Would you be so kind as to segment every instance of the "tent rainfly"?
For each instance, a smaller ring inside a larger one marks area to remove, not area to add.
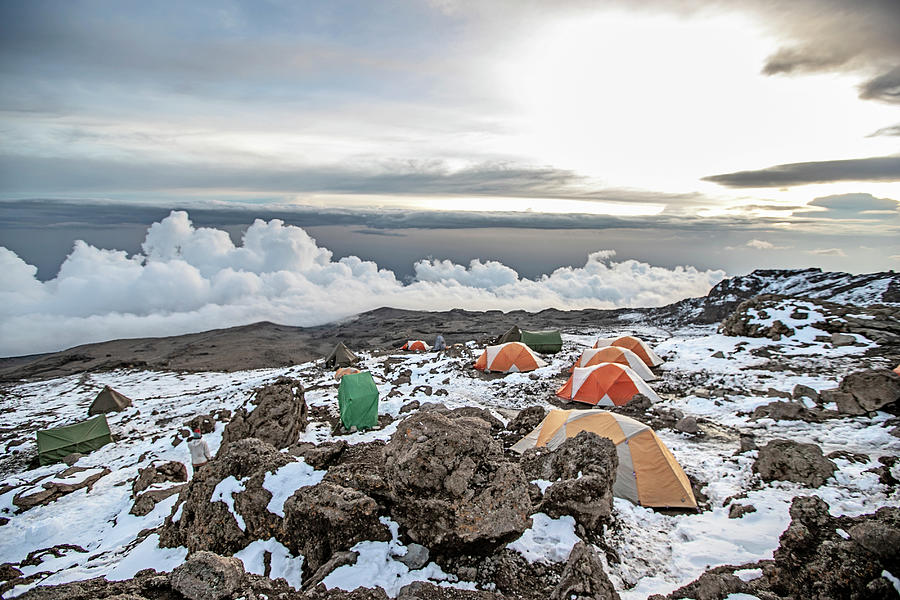
[[[521,341],[521,331],[518,326],[514,325],[508,330],[496,339],[494,342],[495,345],[499,345],[504,344],[510,342],[516,342]]]
[[[132,405],[132,400],[106,385],[97,395],[89,408],[88,413],[89,416],[120,411],[127,407]]]
[[[607,346],[602,348],[597,348],[585,349],[574,367],[587,367],[606,362],[622,364],[629,367],[645,381],[651,381],[657,379],[655,375],[639,356],[629,349],[616,346]]]
[[[559,352],[562,347],[562,341],[560,332],[556,330],[532,331],[522,330],[520,341],[528,346],[533,350],[537,352],[546,354]]]
[[[400,349],[405,350],[419,352],[426,352],[430,350],[430,346],[426,342],[422,340],[408,340]]]
[[[548,364],[539,357],[527,346],[520,342],[509,342],[502,345],[488,346],[475,363],[474,368],[486,372],[496,371],[509,373],[531,371]]]
[[[671,508],[697,508],[689,479],[671,452],[650,427],[626,416],[598,410],[552,410],[537,428],[513,446],[513,450],[521,453],[530,448],[546,446],[551,449],[558,448],[566,439],[586,430],[609,439],[615,444],[619,462],[613,489],[613,495],[646,507]]]
[[[350,366],[359,361],[359,357],[347,348],[343,342],[339,342],[325,360],[325,367],[328,368],[345,367]]]
[[[74,453],[87,453],[97,449],[113,441],[105,415],[101,414],[80,423],[51,429],[36,431],[39,460],[41,466],[61,461],[65,456]]]
[[[555,393],[560,399],[576,401],[594,405],[607,406],[622,406],[630,402],[634,395],[640,393],[645,395],[654,403],[661,400],[655,392],[632,370],[627,366],[617,363],[603,363],[583,368],[575,367],[568,381]]]
[[[632,336],[622,336],[617,338],[599,338],[593,348],[600,348],[608,346],[616,346],[626,348],[632,351],[640,357],[648,367],[655,367],[661,364],[663,361],[644,341]]]
[[[375,426],[378,422],[378,406],[379,396],[377,388],[370,372],[364,371],[357,373],[347,374],[341,377],[338,393],[338,398],[340,417],[342,423],[347,430],[353,427],[363,429]]]

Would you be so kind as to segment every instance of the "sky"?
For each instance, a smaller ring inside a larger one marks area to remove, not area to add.
[[[473,264],[499,264],[531,283],[551,279],[557,270],[635,264],[672,273],[702,273],[706,284],[758,268],[820,268],[861,273],[900,267],[900,6],[896,1],[649,0],[645,2],[419,0],[378,2],[173,2],[0,0],[0,243],[10,264],[26,265],[17,288],[2,284],[22,315],[37,314],[25,287],[61,298],[67,263],[87,259],[78,248],[122,252],[145,270],[161,259],[145,251],[150,231],[179,210],[194,230],[224,232],[230,245],[244,250],[256,219],[298,228],[336,263],[354,258],[391,273],[401,288],[423,282],[422,264],[452,264],[472,276]],[[596,304],[632,305],[652,301],[637,291],[630,295],[593,297]],[[702,296],[703,286],[688,285],[651,302],[675,301],[687,288]],[[313,323],[335,311],[300,318],[275,311],[269,316]],[[101,260],[89,272],[107,269],[110,281],[122,272]],[[492,306],[509,303],[477,292],[471,295]],[[54,346],[25,341],[15,351]],[[108,315],[95,306],[78,318]],[[142,314],[138,308],[120,305],[121,314]],[[176,310],[164,301],[149,312]],[[407,301],[410,306],[428,308],[431,301]],[[570,306],[551,294],[545,302]],[[254,318],[248,311],[227,323]]]

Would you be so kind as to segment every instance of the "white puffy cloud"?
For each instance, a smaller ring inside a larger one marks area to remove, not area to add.
[[[521,277],[514,269],[493,260],[472,260],[467,267],[447,260],[424,259],[415,264],[415,278],[409,283],[400,282],[392,272],[354,256],[334,260],[330,251],[321,247],[302,229],[277,220],[253,222],[237,247],[225,231],[194,227],[185,212],[175,211],[148,229],[141,253],[130,257],[123,251],[98,249],[79,240],[53,280],[39,282],[35,269],[6,248],[0,247],[0,354],[6,356],[52,351],[85,343],[125,337],[175,335],[266,320],[298,326],[317,325],[382,306],[421,310],[484,310],[608,308],[664,305],[686,297],[701,296],[725,276],[723,271],[700,271],[693,267],[661,268],[634,260],[614,261],[615,251],[592,252],[583,267],[564,267],[534,280]]]

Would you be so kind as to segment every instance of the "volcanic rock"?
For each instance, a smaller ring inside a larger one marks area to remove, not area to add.
[[[819,487],[831,476],[837,468],[832,461],[824,457],[821,450],[817,445],[800,443],[787,440],[774,440],[759,449],[758,457],[753,466],[753,470],[758,473],[764,481],[782,480],[791,481],[812,487]]]
[[[574,437],[566,439],[556,450],[550,450],[545,447],[528,449],[523,455],[520,464],[529,479],[541,479],[554,482],[545,491],[539,510],[554,518],[564,515],[572,515],[580,525],[591,531],[596,529],[611,515],[613,499],[612,489],[618,466],[618,458],[615,446],[610,440],[588,431],[583,431]]]
[[[300,488],[284,504],[284,525],[285,545],[294,552],[304,556],[303,570],[305,576],[310,576],[331,558],[334,553],[348,550],[358,542],[366,540],[387,541],[391,539],[389,529],[379,521],[378,504],[370,497],[357,490],[341,486],[324,480],[317,485]]]
[[[560,580],[550,596],[550,600],[594,600],[601,599],[618,600],[619,596],[604,570],[601,559],[593,547],[583,542],[578,542],[573,548],[569,556]]]
[[[256,407],[249,413],[244,407],[236,411],[232,419],[224,429],[222,441],[222,447],[241,439],[250,438],[257,438],[279,449],[295,443],[300,433],[306,430],[308,419],[308,410],[304,397],[303,384],[298,380],[281,376],[276,382],[257,389],[254,403]]]
[[[779,548],[774,553],[775,566],[768,575],[774,592],[780,595],[822,600],[834,598],[890,598],[891,585],[881,576],[884,570],[895,573],[900,569],[900,556],[896,551],[900,538],[900,508],[894,507],[881,508],[873,514],[856,517],[832,517],[825,502],[814,496],[794,498],[790,511],[792,519],[790,526],[781,536]],[[849,533],[849,540],[838,534],[838,527]]]
[[[174,482],[186,482],[188,478],[186,466],[182,463],[177,461],[171,461],[163,463],[152,463],[148,466],[139,470],[138,475],[132,485],[132,492],[135,494],[142,492],[155,483]]]
[[[244,584],[245,574],[242,562],[237,558],[219,556],[211,552],[201,551],[195,553],[183,564],[174,569],[169,578],[172,588],[190,600],[223,600],[231,597]]]
[[[838,390],[842,394],[836,394],[831,399],[837,403],[839,412],[855,415],[859,415],[885,408],[895,407],[900,397],[900,375],[887,369],[877,369],[857,372],[846,376],[840,384]]]
[[[540,406],[530,406],[520,411],[508,424],[506,428],[510,431],[523,436],[534,430],[543,420],[547,414],[546,409]]]
[[[96,470],[96,468],[89,468],[73,466],[58,473],[49,481],[42,483],[39,488],[32,487],[14,495],[12,501],[15,506],[22,510],[27,510],[36,506],[49,504],[61,497],[81,489],[86,488],[88,492],[92,489],[94,483],[98,480],[111,472],[109,468],[105,468],[84,478],[71,483],[64,481],[65,479],[90,470]]]
[[[821,418],[815,413],[811,411],[801,404],[797,402],[790,402],[776,401],[756,408],[751,416],[751,420],[758,420],[762,418],[769,418],[776,421],[785,420],[800,420],[808,422],[820,422]]]
[[[421,411],[402,421],[384,449],[385,474],[392,500],[391,514],[413,541],[433,549],[448,550],[465,547],[484,553],[517,537],[530,525],[529,515],[531,508],[527,483],[521,469],[505,457],[499,443],[490,436],[490,424],[481,418],[443,414],[439,411]]]
[[[185,546],[192,552],[207,550],[224,555],[230,555],[242,549],[253,540],[281,536],[281,519],[266,509],[272,494],[261,487],[267,472],[273,472],[292,461],[291,457],[279,452],[272,446],[253,437],[234,442],[198,472],[181,492],[178,501],[181,506],[181,516],[176,522],[169,516],[160,530],[160,545],[168,547]],[[229,476],[243,483],[244,491],[233,494],[235,511],[243,518],[246,530],[242,530],[228,506],[222,501],[210,501],[218,484]]]

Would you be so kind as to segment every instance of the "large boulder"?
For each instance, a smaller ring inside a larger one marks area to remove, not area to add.
[[[753,466],[753,470],[758,473],[764,481],[782,480],[795,482],[812,487],[819,487],[833,474],[837,467],[833,462],[824,456],[821,450],[817,445],[800,443],[789,440],[774,440],[759,449],[758,457]]]
[[[519,536],[530,524],[531,504],[526,480],[521,469],[505,457],[498,442],[490,436],[491,424],[481,418],[446,414],[439,411],[421,411],[401,422],[384,449],[384,468],[392,502],[391,515],[406,531],[410,539],[431,549],[452,551],[462,549],[484,553]]]
[[[566,439],[556,450],[550,450],[545,447],[529,449],[523,454],[520,464],[529,479],[540,479],[553,482],[545,491],[540,510],[554,518],[564,515],[572,515],[577,522],[589,530],[597,529],[611,514],[613,501],[612,487],[614,483],[618,466],[618,458],[615,445],[608,439],[588,431],[582,431],[574,437]]]
[[[232,443],[212,461],[199,471],[181,492],[175,510],[160,529],[160,544],[167,547],[185,546],[192,552],[207,550],[224,555],[230,555],[242,549],[253,540],[280,537],[281,519],[266,508],[273,495],[261,486],[267,473],[275,471],[294,460],[289,456],[277,451],[273,446],[255,438],[250,438]],[[235,512],[241,517],[242,525],[225,501],[211,501],[217,486],[231,477],[242,490],[230,494]]]
[[[242,408],[236,411],[232,419],[224,429],[222,440],[222,447],[241,439],[256,438],[268,443],[280,450],[295,443],[301,432],[305,431],[308,421],[308,409],[305,401],[303,384],[298,380],[281,376],[276,382],[257,389],[253,402],[256,406],[252,411]]]
[[[781,536],[779,548],[774,552],[774,566],[768,574],[772,589],[778,595],[812,599],[851,598],[868,599],[896,597],[896,592],[882,574],[885,570],[891,573],[900,572],[900,554],[896,551],[900,538],[900,508],[894,507],[881,508],[873,514],[856,517],[832,517],[825,502],[816,496],[794,498],[790,510],[791,524]]]
[[[234,597],[234,593],[241,589],[246,579],[243,563],[238,558],[219,556],[211,552],[201,551],[195,553],[184,563],[173,570],[169,578],[171,587],[189,600],[221,600]]]
[[[787,420],[800,420],[810,422],[819,422],[822,420],[820,416],[806,408],[803,404],[796,402],[777,401],[757,407],[752,414],[751,419],[756,420],[763,418],[769,418],[776,421]]]
[[[305,578],[311,576],[337,552],[348,550],[358,542],[366,540],[387,541],[391,539],[389,529],[379,520],[377,503],[372,498],[357,490],[341,486],[327,481],[299,489],[284,503],[284,525],[285,545],[294,552],[304,556],[303,570]]]
[[[861,415],[884,408],[896,407],[900,396],[900,375],[888,369],[877,369],[856,372],[846,376],[841,382],[838,388],[839,393],[830,397],[837,403],[839,412],[855,415]]]

